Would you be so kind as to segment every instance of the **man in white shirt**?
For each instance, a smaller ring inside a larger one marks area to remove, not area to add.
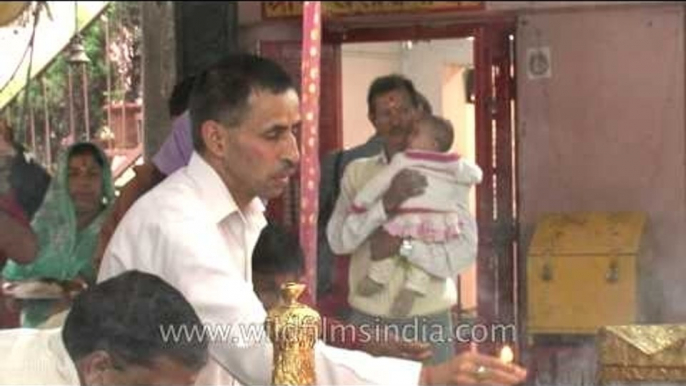
[[[75,300],[63,328],[46,330],[32,329],[13,329],[0,331],[0,350],[4,358],[0,363],[0,385],[192,385],[201,369],[208,361],[208,339],[183,339],[171,340],[162,333],[161,327],[167,325],[191,327],[200,325],[200,319],[181,293],[156,276],[134,271],[129,271],[92,287],[80,294]]]
[[[195,307],[212,336],[211,356],[243,384],[271,384],[272,346],[267,340],[263,326],[267,314],[252,289],[251,256],[261,230],[266,225],[261,198],[273,198],[283,193],[300,159],[295,135],[301,123],[299,100],[292,81],[285,71],[272,61],[250,55],[236,55],[226,58],[198,76],[192,93],[190,107],[195,151],[187,167],[180,169],[136,202],[120,223],[106,250],[99,275],[100,281],[127,269],[139,269],[160,275],[181,291]],[[398,359],[378,358],[362,353],[333,348],[318,342],[315,347],[315,364],[318,384],[444,384],[462,380],[473,371],[463,366],[498,363],[494,358],[469,355],[470,362],[463,360],[441,366],[423,368],[420,363]],[[524,370],[511,366],[501,375],[507,378],[507,385],[523,380]]]

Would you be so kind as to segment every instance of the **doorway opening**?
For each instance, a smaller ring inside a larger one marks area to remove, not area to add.
[[[365,99],[367,88],[376,76],[395,72],[407,76],[432,105],[434,113],[450,120],[455,127],[456,139],[452,150],[472,159],[482,168],[485,176],[472,195],[472,211],[476,215],[479,231],[479,249],[476,264],[455,279],[460,299],[454,310],[459,327],[469,327],[470,323],[493,328],[512,326],[513,333],[503,339],[496,337],[479,344],[480,351],[494,353],[504,344],[514,344],[516,355],[520,350],[523,333],[520,328],[521,288],[516,284],[524,277],[516,250],[517,229],[516,144],[514,121],[515,102],[514,79],[514,22],[507,20],[495,20],[474,24],[462,24],[431,27],[421,25],[372,28],[347,28],[339,26],[339,33],[331,32],[324,42],[340,48],[341,70],[339,88],[341,97],[340,136],[342,147],[350,147],[366,141],[374,131],[366,116],[367,109]],[[461,330],[469,335],[464,339],[474,338],[476,329]]]
[[[426,97],[432,107],[434,115],[443,117],[451,121],[455,136],[451,151],[476,162],[474,91],[473,37],[457,39],[435,39],[431,40],[346,43],[341,45],[342,145],[347,149],[365,143],[374,133],[374,129],[367,116],[367,107],[366,96],[369,86],[375,78],[393,73],[404,75],[413,82],[417,90]],[[476,266],[473,265],[460,274],[456,280],[458,295],[457,315],[461,321],[474,320],[476,316],[477,300]],[[476,216],[476,189],[471,191],[470,208],[472,215]]]

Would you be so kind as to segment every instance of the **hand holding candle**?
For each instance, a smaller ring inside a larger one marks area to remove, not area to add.
[[[471,350],[457,355],[450,360],[437,365],[424,367],[420,384],[428,386],[433,385],[461,384],[480,385],[518,385],[525,381],[527,376],[527,370],[514,363],[514,352],[510,346],[502,346],[499,357],[483,354]]]

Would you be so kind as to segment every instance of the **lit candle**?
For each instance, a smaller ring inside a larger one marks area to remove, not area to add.
[[[507,364],[511,364],[512,363],[514,359],[514,355],[513,351],[510,347],[509,345],[506,345],[501,349],[500,354],[500,359],[503,363]]]

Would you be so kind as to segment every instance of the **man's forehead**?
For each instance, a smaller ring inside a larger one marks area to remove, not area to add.
[[[391,107],[396,107],[400,106],[404,104],[409,104],[410,100],[409,94],[406,90],[402,89],[395,89],[381,95],[375,100],[384,106]]]

